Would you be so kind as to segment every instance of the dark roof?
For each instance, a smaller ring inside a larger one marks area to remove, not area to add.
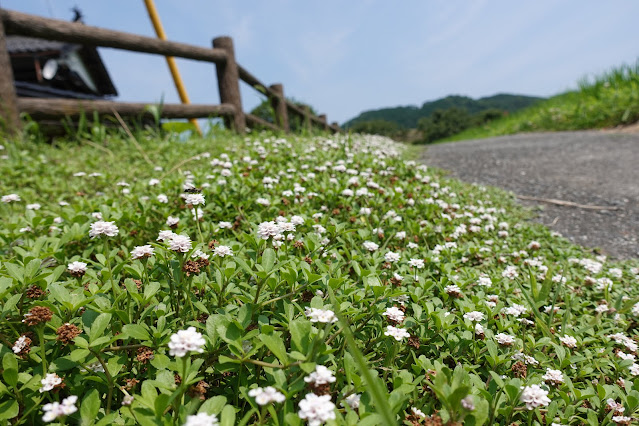
[[[30,37],[9,35],[6,38],[7,49],[9,53],[33,53],[47,51],[62,51],[68,43],[34,38]]]
[[[16,92],[18,96],[26,97],[49,98],[67,98],[93,100],[102,99],[100,96],[82,93],[75,91],[56,88],[40,84],[20,81],[15,81]]]
[[[50,56],[61,55],[66,52],[77,51],[91,74],[94,80],[98,90],[98,95],[103,96],[118,96],[117,91],[104,64],[96,47],[29,37],[12,35],[7,35],[6,38],[7,49],[10,56],[23,57],[30,54],[36,56],[40,53]]]

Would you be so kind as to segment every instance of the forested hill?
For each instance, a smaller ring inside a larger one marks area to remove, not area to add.
[[[430,116],[436,110],[445,110],[451,108],[456,108],[465,109],[471,114],[475,114],[485,110],[494,109],[511,112],[527,107],[544,98],[520,95],[502,94],[498,94],[488,97],[481,98],[476,100],[469,97],[463,96],[453,95],[433,101],[425,102],[421,107],[413,106],[403,106],[366,111],[343,124],[343,128],[348,128],[359,122],[375,120],[384,120],[398,124],[400,127],[408,129],[417,127],[417,123],[419,119]]]

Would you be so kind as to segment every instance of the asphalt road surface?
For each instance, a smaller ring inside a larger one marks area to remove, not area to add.
[[[599,131],[567,132],[524,134],[486,139],[456,142],[427,146],[423,160],[426,164],[449,170],[461,180],[500,187],[522,196],[538,198],[559,200],[584,206],[605,206],[617,209],[606,210],[560,205],[537,201],[519,200],[522,204],[535,207],[536,220],[561,234],[575,243],[588,247],[601,249],[602,253],[618,259],[639,258],[639,134],[627,134]]]

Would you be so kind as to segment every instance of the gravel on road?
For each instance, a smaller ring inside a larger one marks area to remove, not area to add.
[[[452,175],[465,181],[500,187],[522,196],[565,201],[582,205],[611,207],[615,210],[596,210],[520,199],[521,204],[533,207],[537,221],[558,232],[572,241],[583,246],[600,249],[605,254],[618,259],[639,258],[639,135],[596,131],[577,132],[536,133],[448,143],[428,146],[422,159],[426,164],[452,171]]]

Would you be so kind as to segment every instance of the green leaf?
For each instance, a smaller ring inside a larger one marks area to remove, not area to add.
[[[289,360],[283,340],[279,333],[275,333],[271,334],[260,334],[258,337],[268,348],[280,361],[283,365],[287,365]]]
[[[151,338],[149,331],[147,330],[145,326],[138,324],[128,324],[124,325],[122,330],[125,335],[131,338],[139,340],[150,340]]]
[[[262,259],[261,264],[264,269],[265,272],[270,272],[272,269],[275,263],[276,258],[276,254],[274,250],[270,248],[266,248],[263,253],[262,255]]]
[[[6,353],[3,358],[2,363],[3,367],[3,371],[2,376],[5,382],[12,387],[15,388],[17,387],[18,379],[18,364],[15,355],[12,353]]]
[[[232,405],[229,405],[225,406],[221,413],[220,426],[233,426],[235,422],[236,412],[235,414],[235,409]]]
[[[82,425],[88,425],[93,424],[96,419],[99,412],[100,406],[100,397],[97,389],[91,389],[81,402],[80,412],[82,421]]]
[[[19,404],[14,400],[9,400],[0,403],[0,420],[6,420],[11,419],[15,417],[19,414]]]
[[[219,414],[227,403],[227,398],[223,396],[216,396],[206,400],[199,408],[198,413],[205,413],[210,415],[215,414],[215,415]]]
[[[303,353],[307,353],[310,342],[311,326],[310,322],[305,319],[300,318],[295,320],[294,320],[289,323],[289,328],[291,335],[291,343],[292,349]]]
[[[90,342],[92,342],[98,338],[103,337],[103,333],[110,324],[112,315],[107,313],[102,313],[94,320],[88,333]]]
[[[147,301],[151,299],[160,289],[160,283],[156,282],[152,282],[145,286],[144,291],[144,300]]]

